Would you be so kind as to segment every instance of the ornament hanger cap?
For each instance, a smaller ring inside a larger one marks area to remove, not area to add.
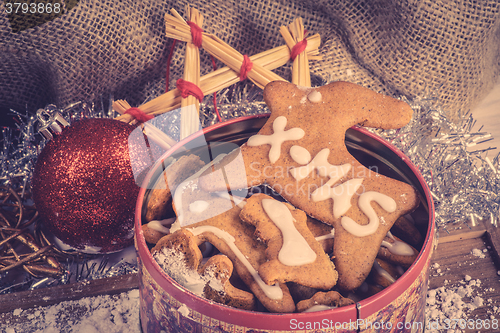
[[[63,129],[70,125],[61,114],[57,110],[56,106],[51,104],[44,109],[40,109],[37,111],[38,125],[37,124],[38,132],[41,134],[48,140],[52,139],[54,134],[61,133]]]

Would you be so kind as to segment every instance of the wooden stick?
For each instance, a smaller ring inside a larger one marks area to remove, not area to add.
[[[200,87],[205,96],[239,82],[239,70],[235,71],[228,67],[223,67],[200,78]],[[138,107],[145,113],[151,115],[158,115],[180,108],[181,97],[178,89],[173,89]],[[290,49],[286,44],[278,47],[268,50],[250,57],[251,61],[267,69],[272,70],[280,67],[287,63],[290,59]],[[318,48],[321,42],[320,34],[316,34],[306,38],[308,42],[306,49],[309,59],[320,59]],[[113,108],[122,115],[115,119],[127,122],[132,121],[133,117],[127,114],[123,115],[124,110],[120,105],[126,103],[124,100],[118,100],[113,103]]]
[[[308,57],[306,52],[302,52],[293,60],[292,71],[292,83],[302,86],[306,87],[310,87],[311,83],[309,66]],[[285,40],[286,43],[290,50],[298,43],[304,39],[304,26],[300,17],[295,20],[287,27],[280,27],[280,32]]]
[[[198,131],[200,122],[199,119],[199,100],[195,97],[190,95],[186,98],[181,98],[181,117],[180,138],[181,140],[195,132]],[[184,70],[183,79],[194,84],[199,87],[200,83],[200,56],[198,47],[191,42],[187,42],[186,46],[184,64]],[[192,22],[202,28],[203,22],[203,16],[194,8],[186,6],[187,18]],[[180,17],[176,11],[172,10],[176,14],[176,17]]]
[[[19,266],[36,258],[42,254],[46,252],[52,248],[53,247],[49,245],[39,249],[38,251],[34,252],[23,258],[18,260],[11,264],[3,268],[0,268],[0,273],[2,273]]]
[[[76,300],[85,297],[89,297],[107,294],[111,295],[138,288],[139,284],[139,277],[137,273],[123,275],[107,278],[92,280],[86,280],[75,283],[61,285],[57,286],[25,291],[4,294],[0,296],[0,313],[8,312],[17,309],[26,309],[41,306],[45,306],[57,304],[63,301]]]
[[[160,130],[151,124],[146,122],[141,124],[142,129],[145,135],[161,147],[166,150],[170,149],[174,144],[175,146],[176,141]],[[123,115],[129,116],[123,113],[131,107],[126,101],[122,100],[118,100],[113,103],[113,108],[118,112]],[[131,123],[134,123],[133,119],[134,118],[130,119]]]

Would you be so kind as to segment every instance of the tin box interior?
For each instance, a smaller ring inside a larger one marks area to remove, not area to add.
[[[421,197],[421,203],[415,212],[411,214],[416,226],[425,238],[419,256],[413,265],[394,284],[375,295],[350,306],[330,310],[329,318],[337,317],[344,321],[350,318],[354,320],[368,316],[390,303],[393,299],[409,286],[428,264],[432,250],[434,235],[434,210],[429,191],[425,182],[415,166],[400,152],[388,143],[362,128],[354,127],[346,131],[346,145],[351,154],[361,163],[369,168],[375,168],[380,173],[413,185]],[[164,154],[152,167],[143,184],[137,205],[136,218],[136,245],[140,259],[148,266],[155,271],[156,275],[174,285],[176,290],[184,289],[165,274],[149,253],[149,249],[140,230],[140,226],[144,221],[145,210],[149,194],[156,181],[166,167],[176,159],[185,154],[198,154],[206,163],[220,153],[227,153],[243,143],[263,126],[267,119],[267,114],[236,119],[212,126],[196,133],[182,141]],[[213,304],[185,290],[186,295],[181,298],[188,304],[204,304],[203,309],[210,304],[211,308],[210,312],[215,318],[218,311],[234,311],[251,315],[245,320],[245,316],[240,316],[240,325],[244,325],[246,321],[250,324],[255,324],[256,314],[271,316],[277,316],[273,314],[240,310],[217,304]],[[274,329],[282,329],[289,324],[291,318],[299,318],[305,315],[312,319],[322,312],[302,314],[279,314],[280,321],[273,320]],[[285,326],[279,327],[281,320]]]

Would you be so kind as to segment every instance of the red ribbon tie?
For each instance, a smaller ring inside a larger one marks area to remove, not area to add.
[[[182,98],[186,98],[190,95],[196,97],[200,103],[203,99],[204,95],[201,89],[195,84],[191,82],[182,79],[178,79],[176,82],[177,90],[178,88],[181,93]]]
[[[202,29],[195,23],[191,21],[187,21],[186,23],[190,26],[191,30],[192,40],[192,42],[196,47],[201,48],[202,44],[202,37],[203,29]]]
[[[249,73],[253,67],[253,64],[248,56],[249,55],[243,55],[243,60],[239,75],[240,81],[242,81],[246,79]]]
[[[142,123],[146,122],[154,118],[154,116],[144,113],[143,111],[136,107],[132,107],[130,108],[123,113],[125,114],[129,114],[136,120]]]
[[[295,60],[296,57],[306,49],[307,45],[307,39],[303,39],[303,40],[294,45],[291,51],[291,53],[290,57],[292,61]]]

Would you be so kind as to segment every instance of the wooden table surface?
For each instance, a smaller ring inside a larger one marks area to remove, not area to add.
[[[440,288],[456,290],[459,286],[466,287],[470,285],[470,281],[474,282],[474,291],[472,297],[466,297],[462,300],[471,303],[476,295],[485,303],[473,311],[463,315],[459,318],[451,318],[449,319],[481,320],[500,320],[500,230],[488,221],[478,221],[474,227],[468,227],[458,223],[455,228],[448,226],[449,233],[443,231],[439,232],[439,242],[431,261],[431,270],[429,282],[429,290]],[[490,330],[467,329],[463,332],[476,332],[480,331],[495,332],[500,332],[500,327],[496,330]]]

